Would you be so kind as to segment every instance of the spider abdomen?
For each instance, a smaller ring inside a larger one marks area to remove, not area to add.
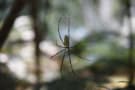
[[[64,46],[69,47],[69,36],[65,35],[64,40]]]

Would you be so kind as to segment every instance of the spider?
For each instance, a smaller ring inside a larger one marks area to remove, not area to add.
[[[71,69],[72,73],[74,73],[75,74],[71,60],[71,52],[70,54],[71,50],[72,47],[70,45],[70,21],[69,17],[67,22],[68,24],[67,33],[64,37],[64,40],[62,37],[60,31],[60,24],[63,18],[64,17],[60,17],[59,21],[58,22],[58,32],[59,38],[61,42],[63,45],[59,45],[56,43],[57,46],[62,48],[62,50],[61,50],[54,55],[50,57],[52,58],[63,52],[62,60],[61,63],[60,70],[62,73],[62,68],[66,54],[68,55],[68,57]]]

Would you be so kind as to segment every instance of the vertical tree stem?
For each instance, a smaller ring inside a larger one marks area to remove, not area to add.
[[[131,0],[129,0],[127,4],[127,14],[128,20],[129,34],[129,38],[128,36],[129,40],[128,38],[129,42],[129,54],[128,52],[129,56],[128,58],[129,72],[129,80],[128,85],[132,85],[133,84],[134,76],[134,67],[133,62],[134,64],[133,59],[134,61],[133,54],[134,44],[133,35],[133,31],[131,19],[132,18],[131,11]]]
[[[34,41],[35,49],[35,54],[34,52],[35,56],[35,65],[36,69],[35,73],[36,77],[36,83],[35,90],[40,90],[40,83],[41,77],[40,62],[40,50],[39,46],[41,39],[41,33],[39,29],[38,13],[38,4],[39,0],[38,1],[36,0],[30,0],[31,8],[31,14],[33,21],[33,26],[35,37]]]

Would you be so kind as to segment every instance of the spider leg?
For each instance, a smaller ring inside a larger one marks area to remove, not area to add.
[[[64,54],[62,58],[60,69],[61,74],[62,72],[62,70],[65,57],[66,52],[64,52]]]
[[[75,55],[77,57],[83,60],[91,61],[93,60],[89,60],[88,58],[81,57],[83,56]]]
[[[56,40],[56,46],[60,47],[61,48],[66,48],[63,46],[58,44]]]
[[[63,49],[61,50],[54,55],[50,57],[52,59],[56,56],[64,51],[66,49]]]
[[[70,49],[68,47],[68,55],[71,68],[72,73],[76,75],[76,74],[73,68],[71,60]]]
[[[60,39],[63,44],[64,44],[64,42],[61,35],[60,30],[60,23],[62,19],[62,18],[61,16],[58,22],[58,34]]]
[[[70,40],[70,17],[68,17],[68,32],[69,42]]]

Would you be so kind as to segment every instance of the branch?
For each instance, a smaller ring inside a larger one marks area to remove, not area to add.
[[[19,13],[23,8],[25,4],[25,0],[16,0],[14,1],[9,13],[6,18],[3,24],[3,25],[0,30],[0,50],[1,50],[10,32],[14,22]]]

